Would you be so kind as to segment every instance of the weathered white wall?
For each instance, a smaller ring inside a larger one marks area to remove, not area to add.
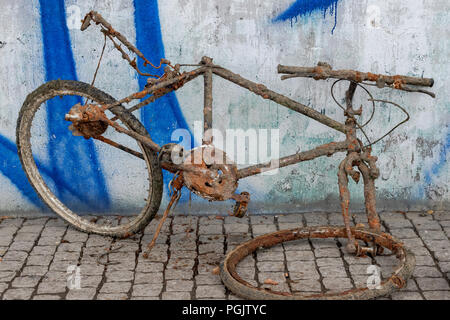
[[[212,0],[159,0],[159,16],[166,58],[176,63],[197,63],[204,54],[213,57],[214,62],[312,107],[339,121],[343,121],[343,115],[329,95],[330,81],[319,82],[303,79],[281,81],[276,71],[277,64],[312,66],[319,61],[328,61],[335,69],[346,68],[379,73],[434,77],[437,99],[422,95],[371,89],[376,98],[393,100],[406,107],[411,116],[411,120],[373,148],[382,174],[376,182],[379,208],[401,209],[448,208],[449,192],[448,156],[449,134],[449,91],[446,82],[449,72],[450,6],[449,1],[337,0],[337,26],[332,32],[336,18],[319,10],[291,21],[273,22],[274,18],[287,9],[296,0]],[[16,121],[20,107],[27,94],[45,82],[40,10],[40,2],[25,0],[0,0],[0,135],[14,143]],[[344,137],[320,124],[258,97],[218,78],[214,83],[214,126],[222,131],[228,128],[280,128],[281,157]],[[248,190],[252,195],[251,213],[313,210],[334,210],[338,209],[337,166],[345,155],[340,155],[283,168],[274,176],[254,177],[241,181],[239,191]],[[82,1],[66,0],[65,4],[72,50],[79,81],[91,82],[102,45],[102,36],[96,27],[83,32],[75,28],[78,9],[81,15],[93,9],[99,12],[131,41],[136,41],[133,0]],[[98,155],[111,203],[111,211],[131,211],[139,206],[139,199],[145,197],[145,176],[140,161],[124,164],[125,156],[96,143]],[[115,97],[122,97],[139,89],[136,75],[109,45],[95,85]],[[11,176],[22,168],[11,169],[12,156],[3,151],[0,155],[0,212],[32,212],[38,209]],[[191,128],[202,116],[202,80],[198,79],[179,91],[177,97],[184,117]],[[381,136],[404,117],[400,112],[391,107],[379,107],[368,131],[372,139]],[[231,202],[211,204],[194,196],[192,207],[182,203],[178,209],[194,212],[212,212],[230,210]],[[361,208],[362,188],[351,182],[352,200]],[[35,138],[45,145],[46,120],[44,114],[38,122],[42,138]],[[50,161],[44,148],[37,155],[43,163]]]

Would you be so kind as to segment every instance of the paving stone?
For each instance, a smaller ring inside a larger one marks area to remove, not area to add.
[[[280,223],[278,224],[279,230],[288,230],[295,229],[303,227],[302,223]]]
[[[12,283],[12,287],[17,288],[32,288],[36,286],[40,280],[41,278],[41,276],[23,276],[19,277],[16,277]]]
[[[10,282],[15,277],[19,270],[15,271],[0,271],[0,282]],[[1,267],[1,263],[0,265]]]
[[[164,292],[162,295],[162,300],[190,300],[191,298],[191,293],[189,292]]]
[[[268,250],[269,251],[264,251],[258,250],[257,253],[257,257],[258,261],[282,261],[284,260],[284,256],[283,252],[275,252]]]
[[[434,230],[438,231],[442,230],[441,227],[438,222],[434,221],[421,221],[417,222],[414,222],[414,224],[417,230]]]
[[[224,299],[225,297],[225,290],[224,286],[220,285],[199,285],[201,286],[197,286],[195,294],[196,299],[197,298],[215,298]]]
[[[312,249],[307,239],[300,239],[298,240],[290,241],[282,244],[281,246],[286,250],[284,251],[311,251]]]
[[[278,262],[272,261],[268,262],[264,261],[262,262],[257,262],[257,267],[260,272],[267,272],[284,271],[285,269],[285,267],[284,262],[280,261]]]
[[[210,225],[200,225],[199,229],[199,233],[206,235],[220,235],[223,233],[223,229],[222,224],[212,224]]]
[[[39,234],[37,233],[30,233],[18,232],[14,238],[14,241],[33,242],[32,243],[34,246],[34,243],[39,236]]]
[[[67,282],[65,281],[54,281],[44,280],[39,284],[37,292],[39,294],[46,294],[61,293],[65,293],[67,288]]]
[[[399,229],[393,229],[391,230],[391,234],[395,237],[401,239],[413,239],[418,237],[418,236],[412,228],[403,228]]]
[[[276,225],[272,224],[267,224],[263,225],[252,225],[252,231],[255,236],[262,235],[269,233],[271,233],[277,231]]]
[[[68,300],[92,300],[94,297],[96,293],[96,289],[94,288],[81,288],[83,289],[74,290],[70,290],[67,294],[65,299]]]
[[[32,255],[53,255],[55,252],[57,247],[56,245],[52,246],[49,245],[45,246],[41,246],[40,245],[33,247],[33,248],[31,252]]]
[[[228,217],[216,216],[211,216],[210,215],[206,216],[200,217],[199,221],[199,225],[220,224],[221,224],[225,221],[226,221]]]
[[[207,244],[200,244],[198,248],[198,250],[199,254],[212,253],[222,253],[224,249],[223,248],[223,244],[221,243],[209,243]]]
[[[442,271],[446,273],[449,272],[450,272],[450,262],[439,262],[439,266]],[[1,275],[0,277],[1,279]]]
[[[3,271],[16,271],[21,269],[24,263],[25,262],[19,261],[1,261],[0,264],[0,273]]]
[[[297,214],[290,214],[286,215],[277,215],[278,223],[295,223],[299,225],[299,226],[303,226],[303,215]]]
[[[290,285],[293,291],[306,292],[321,292],[321,285],[320,281],[316,280],[299,280],[297,281],[291,282]]]
[[[224,225],[226,234],[245,234],[249,232],[249,226],[246,224],[238,223],[234,223],[236,224],[226,224]]]
[[[53,259],[53,256],[51,255],[30,255],[27,261],[27,265],[30,266],[48,266]]]
[[[83,276],[82,274],[81,279],[81,287],[84,288],[97,288],[100,283],[101,283],[102,279],[102,277],[100,276]]]
[[[131,282],[105,282],[101,288],[99,293],[124,293],[128,292],[131,287]]]
[[[163,286],[163,284],[135,284],[133,287],[132,294],[133,296],[146,297],[150,297],[157,296],[161,293]]]
[[[182,270],[170,269],[166,269],[164,273],[165,277],[166,280],[170,280],[179,279],[188,280],[193,278],[193,270]],[[210,272],[205,272],[208,273]]]
[[[13,237],[12,236],[8,236],[0,235],[0,246],[9,246],[13,239]]]
[[[394,292],[392,295],[392,299],[395,300],[424,300],[420,293],[418,292]]]
[[[61,236],[49,236],[45,237],[41,236],[38,242],[38,246],[51,246],[55,247],[60,244],[61,240]]]
[[[171,258],[166,266],[167,269],[177,269],[186,270],[186,269],[190,270],[194,267],[195,261],[191,259],[187,259],[177,258],[173,259]]]
[[[443,278],[417,278],[416,280],[420,289],[426,291],[446,290],[450,290],[450,288],[447,281]]]
[[[33,298],[33,300],[62,300],[62,298],[58,295],[47,295],[44,294],[40,295],[35,295]]]
[[[3,297],[4,300],[29,300],[32,294],[34,289],[32,288],[13,288],[5,291]]]
[[[60,252],[74,252],[78,253],[81,252],[81,249],[83,245],[84,244],[80,242],[77,242],[73,243],[61,243],[58,247],[57,251]]]
[[[336,291],[340,291],[347,290],[353,288],[353,286],[349,278],[340,278],[336,277],[328,278],[330,277],[326,277],[322,279],[323,286],[324,285],[327,290]]]
[[[26,260],[28,256],[28,253],[23,251],[16,251],[10,250],[3,256],[2,261],[22,261],[22,262]]]
[[[192,280],[168,280],[166,283],[166,291],[178,291],[183,292],[181,291],[186,291],[190,292],[192,289],[194,284]]]
[[[425,291],[423,294],[427,300],[450,300],[450,291]]]
[[[80,242],[82,243],[86,242],[89,236],[87,233],[80,232],[76,230],[70,229],[69,229],[66,234],[65,234],[63,239],[69,242],[70,243],[76,243]]]
[[[314,254],[316,258],[339,258],[341,254],[339,249],[337,248],[318,248],[314,250]]]
[[[10,244],[9,250],[14,251],[24,251],[28,252],[32,249],[34,245],[34,241],[20,241],[14,240],[11,245]]]
[[[414,270],[413,276],[417,278],[437,278],[442,277],[442,273],[435,267],[423,266],[416,266]]]
[[[287,251],[285,252],[286,256],[286,260],[289,261],[313,261],[315,257],[312,251]]]
[[[222,283],[219,275],[209,274],[211,275],[205,274],[201,275],[201,274],[195,276],[195,283],[198,285],[209,285],[216,284],[220,285]],[[242,278],[243,276],[239,271],[238,273]],[[252,279],[254,277],[254,273],[253,275]]]
[[[97,296],[97,300],[126,300],[128,299],[128,295],[125,293],[99,293]]]
[[[343,266],[343,260],[340,258],[318,258],[320,259],[316,259],[316,262],[319,267],[330,266]]]
[[[431,256],[416,256],[416,266],[435,266],[435,263]]]
[[[163,283],[163,274],[162,272],[148,273],[143,273],[137,272],[135,273],[134,284],[159,283]]]
[[[320,274],[324,277],[336,277],[343,278],[347,277],[347,274],[343,266],[342,267],[338,266],[322,266],[324,267],[319,267],[319,270]]]
[[[0,282],[0,297],[1,295],[8,287],[9,286],[8,283],[6,283]]]
[[[250,221],[253,226],[258,225],[270,225],[274,224],[274,216],[260,215],[251,215],[250,217]]]
[[[56,261],[78,261],[80,254],[79,252],[67,252],[63,251],[65,252],[56,252],[53,256],[53,260]]]
[[[8,247],[4,247],[0,246],[0,257],[3,257],[6,253],[8,251]]]
[[[134,272],[132,271],[110,271],[108,270],[105,274],[106,278],[108,282],[120,282],[127,281],[129,282],[133,280],[134,278]]]

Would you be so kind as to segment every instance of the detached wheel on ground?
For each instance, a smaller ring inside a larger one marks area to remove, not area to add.
[[[386,280],[381,282],[380,286],[376,289],[362,288],[358,288],[338,293],[326,293],[310,295],[298,295],[287,292],[279,292],[268,289],[254,287],[240,277],[236,270],[238,263],[247,256],[253,253],[259,248],[269,248],[281,243],[300,239],[315,238],[321,239],[328,238],[347,238],[346,229],[337,227],[313,227],[309,228],[302,228],[280,231],[255,238],[238,246],[226,255],[225,259],[221,266],[220,274],[223,282],[228,289],[238,296],[252,300],[361,300],[372,299],[390,294],[396,290],[404,287],[408,278],[412,275],[415,265],[415,257],[413,253],[404,247],[402,243],[388,234],[382,233],[375,233],[371,231],[360,228],[352,228],[352,232],[356,239],[368,242],[374,242],[378,245],[392,251],[396,256],[399,261],[399,263],[392,275]]]

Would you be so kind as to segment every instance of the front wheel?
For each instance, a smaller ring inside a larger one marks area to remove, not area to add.
[[[162,172],[155,152],[149,148],[110,129],[110,134],[132,148],[140,148],[145,162],[129,154],[97,141],[87,140],[82,137],[73,136],[68,127],[70,123],[64,120],[64,116],[72,106],[87,99],[99,104],[109,104],[115,102],[114,98],[98,89],[82,82],[67,80],[56,80],[46,83],[28,95],[20,111],[17,126],[17,148],[23,168],[30,182],[42,200],[57,214],[74,227],[85,232],[117,237],[127,237],[143,229],[157,213],[161,201],[163,186]],[[149,136],[147,131],[137,119],[121,105],[109,109],[126,127],[142,135]],[[107,213],[100,218],[90,214],[100,210]],[[103,169],[96,153],[100,150],[103,158]],[[111,197],[110,190],[122,193]],[[127,211],[127,217],[122,219],[123,211]],[[135,214],[129,216],[130,206]],[[147,179],[143,176],[143,172],[147,174]],[[46,117],[47,125],[43,124]],[[117,213],[111,217],[111,212]]]

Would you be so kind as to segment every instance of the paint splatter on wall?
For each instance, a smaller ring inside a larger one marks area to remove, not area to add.
[[[329,11],[330,16],[334,16],[335,22],[331,33],[334,33],[337,23],[338,8],[338,4],[339,0],[297,0],[292,4],[290,5],[288,9],[287,9],[275,18],[274,17],[274,22],[285,21],[290,20],[292,25],[292,22],[304,17],[311,15],[316,12],[322,12],[324,19]]]

